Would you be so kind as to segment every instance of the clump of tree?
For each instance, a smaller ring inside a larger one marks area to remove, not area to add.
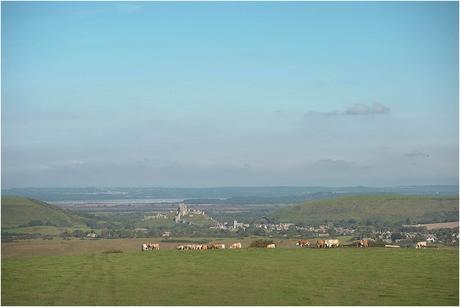
[[[267,245],[275,243],[272,241],[274,240],[266,239],[259,239],[252,242],[251,241],[250,247],[260,248],[264,248],[268,246]]]

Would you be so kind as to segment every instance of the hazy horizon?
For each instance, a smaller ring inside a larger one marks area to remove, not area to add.
[[[307,185],[269,185],[261,186],[263,185],[231,186],[150,186],[146,185],[142,186],[69,186],[37,186],[2,188],[2,190],[8,190],[43,189],[63,189],[61,190],[70,189],[109,189],[113,190],[120,189],[177,189],[194,189],[198,190],[203,189],[252,189],[250,188],[259,189],[272,189],[280,188],[309,189],[352,189],[360,188],[369,189],[382,189],[405,188],[440,187],[459,188],[459,185],[448,185],[429,184],[425,185],[399,185],[389,186],[355,185],[332,186],[320,185],[322,186]]]
[[[323,186],[328,187],[370,186],[459,185],[458,66],[458,2],[249,2],[187,2],[65,2],[2,2],[2,189],[29,187],[126,187]]]

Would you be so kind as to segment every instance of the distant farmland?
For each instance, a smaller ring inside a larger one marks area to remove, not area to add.
[[[359,223],[394,223],[407,224],[408,219],[412,223],[433,223],[458,221],[458,216],[459,212],[458,205],[459,200],[457,196],[404,196],[398,195],[384,194],[382,195],[359,195],[342,197],[333,199],[308,201],[299,205],[285,207],[273,212],[270,216],[275,219],[284,222],[290,222],[312,224],[317,224],[327,222],[346,222],[352,220]]]
[[[459,227],[459,223],[458,221],[456,222],[437,223],[429,224],[423,224],[409,225],[405,225],[403,226],[410,227],[426,227],[427,229],[428,230],[446,228],[455,228]]]
[[[308,249],[258,249],[190,251],[163,250],[156,252],[93,253],[75,256],[56,256],[13,257],[2,260],[2,305],[9,305],[459,305],[458,280],[458,250],[433,249],[429,250],[371,248],[367,249],[341,248],[328,250]]]

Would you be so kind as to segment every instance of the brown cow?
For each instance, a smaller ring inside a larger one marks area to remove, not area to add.
[[[359,240],[357,243],[357,247],[361,247],[366,248],[364,247],[369,247],[369,241],[367,240]]]
[[[317,248],[324,248],[326,247],[325,240],[317,240],[316,245]]]
[[[225,249],[225,244],[218,243],[214,243],[210,245],[208,245],[208,249]]]
[[[308,247],[310,246],[310,242],[307,240],[299,240],[296,244],[297,246],[304,247]]]

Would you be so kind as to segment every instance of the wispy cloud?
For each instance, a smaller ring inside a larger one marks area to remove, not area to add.
[[[390,108],[382,104],[378,103],[373,103],[372,105],[360,104],[354,104],[353,106],[349,107],[342,111],[333,111],[327,112],[309,111],[304,115],[308,117],[315,116],[323,116],[327,117],[338,116],[342,116],[363,115],[361,116],[370,115],[376,115],[389,113]]]
[[[323,112],[313,111],[309,111],[304,115],[307,117],[312,117],[321,116],[328,117],[340,115],[342,114],[339,112]]]
[[[312,166],[327,169],[342,169],[342,170],[346,169],[348,170],[367,169],[370,167],[368,166],[359,164],[353,161],[340,160],[332,159],[324,159],[322,160],[317,161],[314,163],[310,165]]]
[[[430,155],[426,153],[419,151],[411,151],[413,152],[405,153],[403,156],[403,157],[408,158],[419,158],[424,157],[428,158]]]
[[[379,103],[373,103],[372,105],[358,104],[353,105],[353,106],[346,109],[343,113],[343,114],[348,115],[364,115],[383,114],[388,113],[391,109]]]

